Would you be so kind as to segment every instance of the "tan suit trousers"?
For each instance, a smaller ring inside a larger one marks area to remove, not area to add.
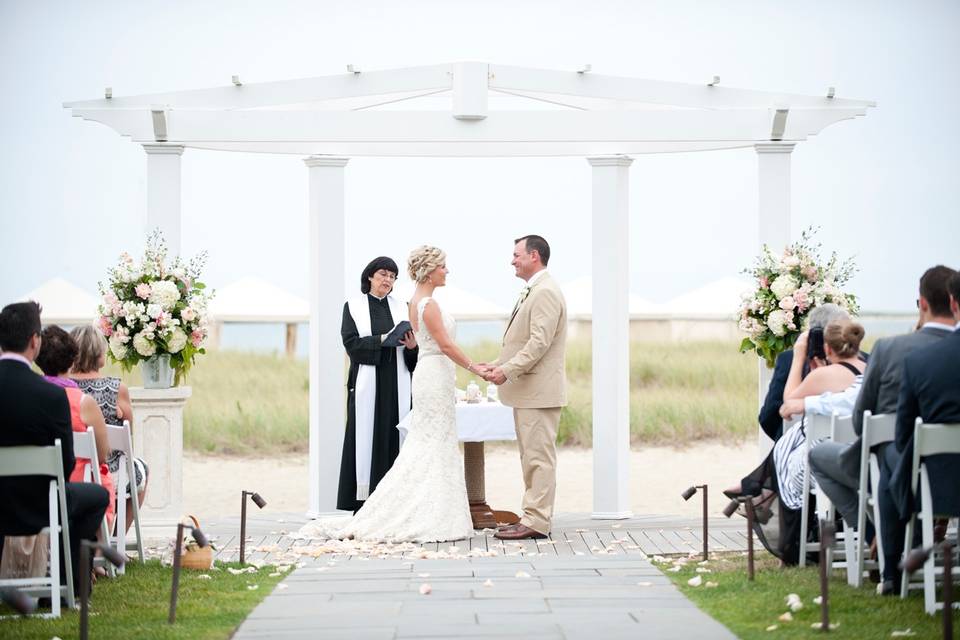
[[[553,408],[514,408],[514,418],[525,487],[522,505],[523,513],[520,522],[526,526],[546,535],[550,532],[556,489],[556,440],[561,411],[560,407]]]

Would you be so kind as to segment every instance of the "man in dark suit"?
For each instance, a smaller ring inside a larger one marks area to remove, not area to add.
[[[776,359],[774,370],[765,398],[758,417],[758,421],[762,429],[772,440],[777,441],[783,433],[783,419],[780,414],[780,409],[783,402],[783,394],[793,358],[793,349],[779,353]],[[848,313],[835,304],[827,303],[817,307],[810,312],[808,324],[810,328],[824,328],[834,320],[849,319]],[[805,363],[804,370],[804,377],[809,370]]]
[[[880,339],[875,343],[853,413],[853,426],[856,433],[861,435],[864,410],[876,415],[896,412],[899,398],[902,366],[906,356],[916,349],[931,344],[952,333],[953,320],[950,308],[947,284],[955,271],[939,264],[927,270],[920,279],[918,303],[921,329],[913,333]],[[858,494],[861,457],[861,442],[859,437],[853,444],[844,444],[826,441],[815,446],[810,453],[811,470],[819,485],[839,511],[847,527],[856,527],[858,515]],[[878,456],[886,445],[879,445]]]
[[[23,446],[50,446],[59,438],[62,448],[64,477],[68,478],[75,464],[70,411],[66,395],[62,389],[45,381],[30,368],[41,346],[40,306],[33,302],[9,304],[0,313],[0,411],[0,447]],[[48,505],[49,476],[0,477],[0,552],[4,535],[33,535],[49,524]],[[81,539],[95,540],[98,526],[102,520],[108,503],[108,490],[93,483],[67,483],[66,492],[74,589],[79,590],[79,548]],[[61,581],[65,575],[64,563],[61,563]],[[89,566],[81,569],[91,571]]]
[[[895,591],[900,577],[896,567],[904,550],[906,524],[916,507],[911,488],[914,429],[917,416],[927,423],[960,424],[960,333],[955,329],[951,334],[934,344],[916,350],[904,360],[898,403],[895,446],[886,448],[883,454],[883,467],[892,471],[888,478],[882,470],[879,501],[885,557],[884,593]],[[941,455],[924,459],[930,478],[933,511],[937,514],[960,515],[960,455]],[[960,322],[960,274],[954,273],[949,282],[949,302],[954,322]]]

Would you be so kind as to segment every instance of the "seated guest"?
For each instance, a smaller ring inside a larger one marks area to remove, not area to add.
[[[69,334],[55,324],[44,328],[41,335],[42,341],[40,349],[36,357],[36,363],[45,374],[44,379],[48,382],[64,389],[69,405],[72,430],[76,432],[86,432],[89,425],[93,427],[97,453],[100,463],[99,473],[100,483],[110,493],[110,502],[107,508],[108,528],[112,528],[113,519],[115,514],[115,494],[113,480],[105,461],[110,451],[107,436],[106,427],[102,412],[94,399],[90,396],[83,394],[75,383],[67,377],[78,351],[76,344]],[[75,466],[68,479],[69,482],[84,482],[91,460],[77,457]]]
[[[100,370],[105,366],[107,343],[102,334],[92,324],[73,328],[70,333],[78,348],[78,353],[70,373],[70,377],[84,394],[93,398],[97,403],[103,415],[106,424],[122,426],[125,420],[132,424],[132,411],[128,387],[118,378],[102,376]],[[147,467],[141,458],[134,458],[138,504],[143,505],[147,480]],[[111,473],[115,474],[119,471],[121,456],[120,451],[111,451],[106,462]],[[128,499],[125,525],[128,530],[133,517],[132,506],[129,502],[130,488],[129,483],[122,494]]]
[[[904,359],[897,410],[895,446],[885,448],[883,467],[894,471],[888,476],[881,470],[881,489],[878,498],[882,518],[881,531],[884,545],[885,569],[883,593],[895,593],[900,579],[896,566],[904,550],[906,523],[915,511],[917,496],[912,495],[911,482],[915,421],[918,416],[927,424],[960,424],[960,331],[954,330],[951,334],[932,344],[917,349]],[[960,516],[960,456],[956,455],[929,456],[925,461],[931,484],[932,510],[938,515]],[[955,322],[960,322],[960,274],[954,272],[948,283],[951,313]]]
[[[31,370],[31,363],[41,349],[40,306],[34,302],[9,304],[0,311],[0,405],[0,447],[25,446],[52,446],[58,438],[61,442],[64,472],[67,476],[73,471],[74,463],[70,404],[63,389],[46,382]],[[49,477],[28,476],[24,477],[0,477],[0,546],[4,535],[22,536],[35,534],[48,525],[48,495]],[[59,514],[69,522],[72,569],[74,589],[79,592],[80,570],[91,571],[91,566],[80,568],[80,539],[94,540],[108,504],[109,492],[96,484],[67,482],[66,487],[67,514]],[[65,584],[65,563],[61,563],[61,582]]]
[[[814,367],[806,377],[802,378],[802,361],[806,359],[809,331],[801,334],[794,346],[795,355],[785,387],[784,395],[786,407],[782,413],[790,414],[791,407],[799,402],[806,404],[805,398],[811,397],[811,408],[817,407],[817,397],[827,392],[841,394],[838,398],[848,398],[844,415],[850,415],[861,383],[864,366],[860,356],[860,344],[864,335],[864,328],[857,323],[842,321],[829,324],[824,331],[825,363],[814,363]],[[798,509],[802,506],[803,494],[803,478],[806,467],[805,444],[806,436],[804,423],[800,422],[787,431],[774,447],[773,455],[781,501],[789,509]]]
[[[789,349],[779,354],[776,359],[774,370],[765,398],[758,417],[759,424],[763,430],[772,440],[777,441],[783,433],[783,419],[779,412],[784,400],[784,389],[794,358],[794,349]],[[807,322],[809,330],[818,329],[823,330],[831,321],[850,320],[848,313],[837,305],[832,303],[826,303],[815,308],[810,311]],[[802,375],[806,376],[810,369],[809,359],[817,354],[806,353],[808,361],[803,363]]]
[[[861,434],[864,411],[870,411],[875,415],[896,413],[903,360],[915,349],[935,342],[953,332],[953,324],[947,284],[954,271],[944,266],[935,266],[924,273],[919,282],[919,330],[909,334],[880,339],[875,343],[870,364],[864,375],[863,384],[852,415],[855,433]],[[858,521],[858,494],[861,457],[861,439],[849,444],[841,444],[828,441],[815,445],[810,454],[811,470],[821,488],[834,504],[845,521],[845,526],[855,528]],[[877,446],[877,452],[882,462],[882,451],[888,444]]]

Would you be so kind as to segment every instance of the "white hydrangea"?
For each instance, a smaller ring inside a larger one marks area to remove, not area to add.
[[[154,355],[156,351],[156,347],[152,340],[146,336],[143,332],[136,334],[133,338],[133,345],[138,354],[144,357],[150,357]]]
[[[114,357],[118,360],[123,360],[127,354],[127,348],[124,343],[126,337],[122,334],[114,334],[109,341],[109,348]]]
[[[173,282],[165,280],[153,282],[149,302],[158,305],[164,310],[170,310],[180,299],[180,293],[177,285]]]
[[[160,304],[152,303],[146,306],[146,316],[150,319],[158,319],[163,312],[163,309]]]
[[[771,290],[777,298],[779,300],[791,295],[797,290],[798,284],[795,278],[786,274],[776,278],[770,286]]]
[[[771,312],[767,319],[767,325],[774,335],[779,336],[785,335],[786,331],[787,316],[786,312],[778,309]]]
[[[180,352],[187,345],[188,336],[183,330],[178,327],[173,327],[166,341],[167,349],[171,354]]]

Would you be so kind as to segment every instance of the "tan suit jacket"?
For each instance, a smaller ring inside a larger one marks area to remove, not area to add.
[[[497,362],[509,381],[499,387],[498,394],[503,404],[516,408],[547,408],[567,406],[567,386],[565,368],[565,349],[567,325],[566,305],[562,292],[549,273],[545,273],[535,281],[525,299],[519,304],[505,331],[501,352]]]

